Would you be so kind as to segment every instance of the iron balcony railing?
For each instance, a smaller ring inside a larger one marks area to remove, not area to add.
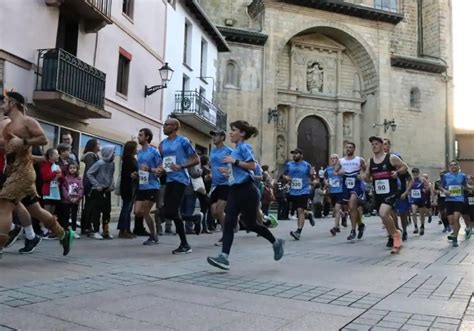
[[[174,113],[180,113],[184,114],[191,113],[195,114],[201,118],[208,122],[217,128],[225,130],[227,125],[227,114],[221,110],[211,102],[202,96],[196,91],[178,91],[175,96],[175,108]]]
[[[85,1],[93,6],[104,15],[110,18],[111,16],[111,10],[112,0],[83,0]]]
[[[104,108],[105,92],[106,74],[99,70],[78,59],[78,58],[62,49],[39,49],[37,77],[36,78],[36,90],[41,91],[57,91],[79,99],[96,107],[102,109]]]

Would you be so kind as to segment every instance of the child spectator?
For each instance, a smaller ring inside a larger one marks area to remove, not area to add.
[[[313,201],[313,207],[314,217],[317,218],[322,218],[322,213],[324,198],[326,193],[322,188],[321,190],[321,185],[318,181],[317,183],[316,181],[315,186]]]
[[[68,170],[68,166],[71,161],[70,157],[71,147],[70,145],[61,143],[57,146],[57,150],[59,154],[59,158],[58,163],[64,177],[67,174]]]
[[[87,172],[87,176],[92,188],[90,193],[91,205],[91,219],[94,233],[93,238],[99,240],[104,239],[113,239],[113,236],[109,233],[110,210],[107,214],[107,210],[111,204],[111,192],[114,191],[114,162],[113,164],[115,153],[114,154],[115,147],[110,145],[103,147],[101,152],[102,158],[93,164]],[[100,226],[100,216],[102,212],[104,215],[103,220],[103,234],[99,234]]]
[[[60,223],[66,231],[69,226],[69,220],[71,220],[72,228],[76,232],[77,223],[77,218],[79,205],[84,193],[83,186],[83,181],[78,172],[79,168],[77,163],[73,161],[68,165],[67,174],[62,181],[61,186],[61,197],[60,219]],[[75,239],[79,239],[80,237],[77,233],[74,233]]]
[[[45,209],[51,213],[54,214],[56,207],[59,202],[61,198],[60,194],[59,181],[62,175],[61,169],[57,163],[59,158],[58,150],[51,148],[47,150],[45,157],[45,161],[42,162],[40,169],[41,178],[43,183],[41,192]]]

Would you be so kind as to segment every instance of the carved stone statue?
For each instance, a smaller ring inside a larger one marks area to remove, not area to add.
[[[352,116],[353,115],[345,113],[343,117],[343,133],[344,137],[348,137],[352,136]]]
[[[311,93],[318,93],[323,92],[324,74],[324,70],[320,63],[316,61],[312,61],[308,63],[307,68],[307,90]]]
[[[287,118],[287,112],[283,111],[280,111],[280,115],[278,119],[277,129],[280,131],[287,131],[287,126],[286,122]]]
[[[280,135],[278,135],[277,138],[276,150],[277,156],[276,154],[277,162],[277,163],[282,164],[284,163],[287,158],[286,151],[286,142],[284,136]]]

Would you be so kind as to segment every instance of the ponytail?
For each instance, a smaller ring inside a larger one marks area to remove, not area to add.
[[[243,132],[245,132],[244,139],[248,139],[252,137],[256,137],[258,134],[258,129],[255,127],[250,125],[247,121],[239,120],[231,123],[230,122],[230,127],[236,128]]]

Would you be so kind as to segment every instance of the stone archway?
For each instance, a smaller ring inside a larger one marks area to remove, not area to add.
[[[303,150],[305,160],[318,169],[322,166],[327,166],[329,155],[329,131],[324,121],[320,117],[314,116],[307,116],[299,123],[298,129],[297,146]]]

